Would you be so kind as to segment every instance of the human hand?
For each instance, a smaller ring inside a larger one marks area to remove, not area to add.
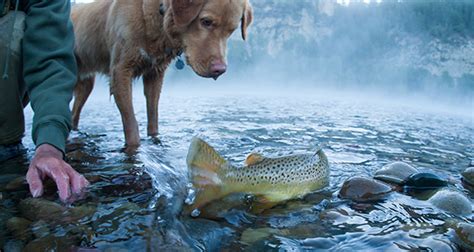
[[[47,177],[53,179],[57,186],[60,199],[64,202],[70,201],[74,195],[80,195],[89,184],[89,183],[86,179],[63,160],[63,153],[54,147],[48,144],[43,144],[37,148],[34,156],[30,164],[26,177],[31,193],[33,197],[41,197],[44,189],[42,181]]]

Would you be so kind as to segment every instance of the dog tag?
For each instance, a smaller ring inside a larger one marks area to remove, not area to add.
[[[180,70],[184,69],[185,65],[184,61],[180,58],[178,58],[175,64],[175,67],[179,70]]]

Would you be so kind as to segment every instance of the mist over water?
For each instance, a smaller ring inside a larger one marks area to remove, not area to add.
[[[448,110],[458,110],[468,112],[473,109],[474,83],[474,1],[385,1],[368,4],[363,1],[352,1],[347,5],[339,4],[335,1],[304,0],[300,1],[264,0],[253,2],[255,18],[247,42],[242,41],[239,30],[235,32],[229,43],[229,71],[216,82],[199,78],[188,68],[181,72],[172,67],[168,71],[164,89],[182,87],[185,91],[206,93],[221,92],[255,94],[274,94],[315,95],[372,100],[390,101],[394,103],[423,103],[423,107],[432,106],[449,106]]]

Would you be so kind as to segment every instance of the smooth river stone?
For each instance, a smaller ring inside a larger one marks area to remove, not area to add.
[[[434,174],[430,173],[417,173],[412,175],[404,182],[404,186],[414,189],[434,189],[443,187],[447,186],[447,181]]]
[[[339,196],[344,199],[349,199],[358,202],[365,202],[381,200],[388,194],[392,191],[391,187],[375,180],[370,178],[360,177],[355,177],[349,179],[344,182],[339,193]]]
[[[36,239],[27,244],[22,251],[72,251],[73,248],[80,243],[80,237],[76,236],[69,235],[62,237],[56,237],[52,235],[47,236],[39,239]]]
[[[456,234],[459,239],[466,245],[471,249],[474,249],[474,226],[473,224],[465,223],[459,223],[455,229]]]
[[[24,190],[28,190],[28,184],[27,184],[25,176],[20,176],[22,177],[18,177],[12,180],[6,185],[5,189],[8,191],[15,191]]]
[[[450,190],[441,190],[431,197],[428,201],[435,206],[440,209],[457,215],[467,215],[472,213],[472,205],[470,200],[466,196],[459,192]]]
[[[283,230],[276,229],[270,228],[259,228],[255,229],[251,228],[248,228],[242,233],[240,242],[245,244],[247,245],[251,245],[261,240],[266,239],[273,235],[282,235],[281,233],[285,231]]]
[[[32,233],[30,229],[29,228],[32,222],[28,220],[23,218],[16,217],[12,217],[7,221],[6,226],[9,232],[11,232],[15,238],[19,240],[26,241],[30,240],[32,237]]]
[[[74,207],[67,208],[57,203],[43,199],[32,198],[28,198],[21,201],[19,205],[19,209],[21,214],[24,218],[28,219],[34,222],[36,221],[43,220],[48,223],[52,222],[57,223],[69,223],[74,222],[87,216],[92,216],[96,211],[96,207],[92,205],[85,205]]]
[[[417,173],[419,171],[418,170],[410,165],[403,162],[395,162],[384,166],[383,168],[379,170],[375,173],[374,178],[380,180],[387,182],[394,183],[400,185],[409,177],[413,174]]]
[[[463,182],[469,185],[474,186],[474,167],[470,167],[465,170],[465,171],[461,173]]]
[[[54,202],[42,199],[32,198],[28,198],[23,200],[19,204],[19,209],[23,217],[24,217],[32,221],[43,220],[54,220],[60,218],[63,214],[65,212],[66,208]]]

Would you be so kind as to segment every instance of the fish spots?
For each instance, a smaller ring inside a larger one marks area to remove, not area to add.
[[[259,164],[244,167],[239,169],[232,167],[234,172],[232,176],[236,177],[236,181],[244,185],[257,186],[264,184],[276,185],[283,184],[314,183],[312,182],[319,183],[321,179],[327,180],[328,174],[328,166],[326,158],[322,158],[317,155],[298,155],[293,157],[271,158],[267,158]]]

